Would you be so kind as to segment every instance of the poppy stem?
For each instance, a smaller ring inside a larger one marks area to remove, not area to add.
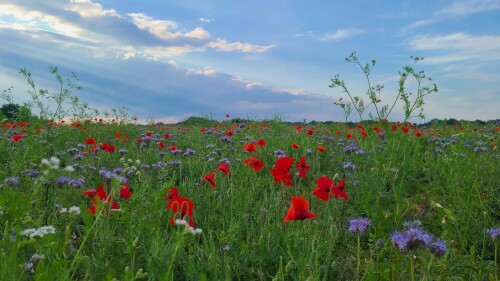
[[[360,269],[361,265],[360,256],[360,235],[358,232],[357,239],[357,270],[356,274],[357,280],[360,280]]]

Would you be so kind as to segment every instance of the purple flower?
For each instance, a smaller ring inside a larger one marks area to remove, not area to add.
[[[110,180],[112,176],[112,173],[108,170],[104,168],[102,168],[99,172],[99,174],[105,178],[106,180]]]
[[[490,236],[493,241],[495,241],[500,235],[500,227],[496,228],[489,229],[486,231],[489,236]]]
[[[223,159],[219,160],[219,163],[222,164],[226,164],[230,165],[230,160],[227,158],[221,158]]]
[[[278,156],[276,157],[281,158],[286,157],[286,153],[282,150],[280,149],[278,149],[274,151],[275,156]]]
[[[446,252],[447,248],[445,242],[442,240],[438,239],[434,241],[429,245],[430,252],[431,251],[436,257],[440,257],[443,256]]]
[[[84,178],[81,178],[77,179],[73,179],[69,180],[68,184],[73,187],[78,188],[82,187],[85,182],[85,179]]]
[[[66,184],[69,183],[69,182],[71,179],[67,177],[63,176],[56,178],[56,186],[61,187]]]
[[[421,244],[429,245],[432,240],[432,236],[425,231],[421,227],[421,222],[417,221],[405,223],[406,231],[396,232],[391,236],[391,240],[396,247],[401,251],[412,250],[417,248]]]
[[[349,231],[354,234],[356,233],[361,235],[362,234],[370,227],[371,221],[367,218],[358,218],[356,219],[351,219],[349,222]]]
[[[11,177],[5,178],[4,182],[9,185],[13,186],[17,186],[19,183],[19,177],[15,176],[16,177]]]
[[[195,155],[196,153],[197,152],[193,149],[187,148],[185,152],[184,151],[184,155]]]
[[[141,164],[140,167],[142,169],[148,169],[150,166],[147,164]]]
[[[124,149],[120,149],[119,152],[119,154],[123,155],[129,152],[127,151],[129,150]]]
[[[162,157],[166,155],[166,152],[161,151],[160,153],[159,151],[159,156]]]
[[[343,162],[342,167],[344,167],[342,168],[346,170],[350,170],[354,171],[356,169],[356,165],[350,162]]]
[[[23,173],[27,174],[30,178],[34,178],[38,176],[40,173],[41,172],[37,169],[28,169],[23,172]]]
[[[311,148],[307,148],[306,151],[306,155],[309,156],[312,154],[312,149]]]

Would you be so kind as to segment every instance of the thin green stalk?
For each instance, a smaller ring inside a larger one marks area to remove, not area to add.
[[[410,258],[410,277],[411,281],[415,281],[415,272],[413,259],[414,259],[413,255],[411,255]]]
[[[357,239],[357,270],[356,274],[357,280],[360,280],[360,269],[361,265],[360,252],[360,235],[358,232]]]

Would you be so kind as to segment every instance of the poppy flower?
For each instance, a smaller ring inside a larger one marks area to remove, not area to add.
[[[331,191],[332,193],[336,198],[341,197],[347,201],[348,199],[348,197],[344,190],[345,188],[345,179],[343,179],[338,183],[340,184],[336,185],[333,186]]]
[[[171,136],[167,133],[165,133],[164,136],[165,139],[169,139],[170,137]]]
[[[149,131],[145,133],[145,135],[151,137],[152,136],[152,132],[150,131]]]
[[[336,136],[340,136],[341,134],[341,132],[340,131],[336,131],[335,134]]]
[[[257,158],[253,156],[251,156],[243,161],[248,166],[252,168],[255,172],[257,172],[263,168],[264,164],[264,163]]]
[[[106,192],[103,188],[103,187],[102,183],[96,190],[87,190],[87,191],[83,193],[87,196],[88,196],[93,193],[93,195],[92,200],[93,204],[91,207],[87,208],[87,211],[93,215],[95,215],[98,207],[100,203],[109,204],[110,204],[110,210],[120,210],[119,206],[117,202],[113,200],[112,196],[108,197]],[[105,215],[109,214],[106,208],[103,208],[104,212],[105,210]]]
[[[255,144],[251,142],[244,144],[243,149],[243,151],[250,152],[257,152],[257,148]]]
[[[112,153],[114,152],[115,148],[113,145],[107,145],[106,150],[107,152]]]
[[[352,136],[352,134],[348,133],[346,133],[345,138],[351,138]]]
[[[317,181],[317,187],[313,190],[312,194],[324,201],[327,201],[333,197],[331,196],[335,196],[336,198],[341,197],[347,201],[348,197],[344,190],[345,179],[341,180],[341,182],[336,186],[331,179],[327,177],[320,177]]]
[[[417,131],[413,134],[417,137],[421,137],[423,135],[418,131]]]
[[[300,146],[296,143],[292,143],[291,146],[291,148],[296,149],[300,148]]]
[[[97,144],[95,139],[91,137],[87,138],[84,142],[85,145],[95,145]]]
[[[185,219],[186,217],[191,218],[194,214],[193,207],[194,209],[194,203],[189,199],[185,197],[179,196],[178,188],[174,187],[169,189],[169,194],[165,195],[164,196],[165,201],[168,201],[166,207],[174,212],[175,214],[180,216],[180,219]],[[175,215],[170,221],[171,224],[175,224]],[[194,227],[195,225],[193,221],[189,221],[188,224]]]
[[[120,197],[127,199],[131,197],[132,193],[130,191],[130,186],[128,184],[124,183],[123,182],[122,186],[119,191],[120,193]]]
[[[289,171],[295,159],[294,158],[282,157],[277,160],[274,166],[274,168],[270,170],[271,173],[274,177],[274,183],[280,183],[286,186],[291,186],[295,185],[291,181],[291,179],[293,175],[289,173]]]
[[[302,156],[298,164],[295,165],[295,168],[298,169],[299,169],[299,177],[305,178],[306,177],[306,173],[309,171],[310,167],[310,166],[307,165],[305,160],[305,156]]]
[[[162,142],[161,141],[158,145],[158,148],[161,149],[165,148],[167,146]]]
[[[265,140],[261,138],[262,139],[257,140],[256,143],[257,145],[261,147],[265,147],[266,145],[266,144]]]
[[[177,150],[177,147],[174,145],[170,146],[169,149],[170,151],[174,151]]]
[[[229,137],[230,137],[234,136],[234,132],[233,132],[230,130],[229,130],[224,134]]]
[[[229,168],[229,164],[227,163],[224,163],[220,164],[217,168],[217,170],[223,172],[224,175],[227,175],[231,173]]]
[[[292,196],[291,199],[292,203],[287,213],[282,222],[284,224],[285,222],[294,220],[315,219],[316,215],[310,212],[309,207],[309,203],[304,197],[304,196],[299,197],[297,196]]]
[[[362,136],[367,137],[368,136],[367,132],[363,130],[361,133]]]
[[[211,188],[215,188],[216,184],[214,180],[214,173],[211,171],[209,174],[204,176],[204,180],[205,180],[213,187]]]
[[[12,141],[16,142],[22,140],[23,136],[21,135],[15,134],[17,135],[13,135],[12,137]]]
[[[310,129],[308,130],[307,131],[308,136],[309,135],[313,135],[313,131],[314,130]]]
[[[322,146],[318,146],[317,149],[319,152],[323,152],[326,151],[326,147]]]
[[[409,128],[405,127],[401,127],[401,129],[404,134],[408,134]]]

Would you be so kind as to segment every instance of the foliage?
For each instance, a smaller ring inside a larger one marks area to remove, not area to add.
[[[363,114],[373,105],[375,110],[376,116],[372,116],[372,112],[369,113],[370,119],[382,120],[388,119],[398,101],[400,99],[403,103],[404,120],[401,123],[406,123],[410,118],[414,117],[425,118],[423,111],[424,107],[424,97],[434,92],[439,92],[435,82],[431,87],[425,83],[433,80],[429,77],[427,77],[423,71],[416,71],[413,66],[424,58],[420,57],[410,57],[414,61],[411,65],[403,67],[403,70],[399,72],[398,92],[392,104],[382,105],[381,95],[384,85],[373,85],[370,79],[370,75],[377,61],[373,60],[363,66],[359,61],[354,51],[344,59],[348,62],[356,64],[362,71],[368,84],[368,88],[365,93],[368,97],[368,103],[360,96],[352,94],[345,83],[337,73],[331,80],[330,88],[335,88],[340,87],[344,93],[348,95],[350,102],[344,102],[341,97],[335,104],[342,108],[346,123],[353,110],[358,114],[360,122],[364,122]],[[406,85],[410,77],[416,81],[417,87],[414,98],[412,99],[413,92],[407,92]],[[412,115],[417,111],[417,115]]]

